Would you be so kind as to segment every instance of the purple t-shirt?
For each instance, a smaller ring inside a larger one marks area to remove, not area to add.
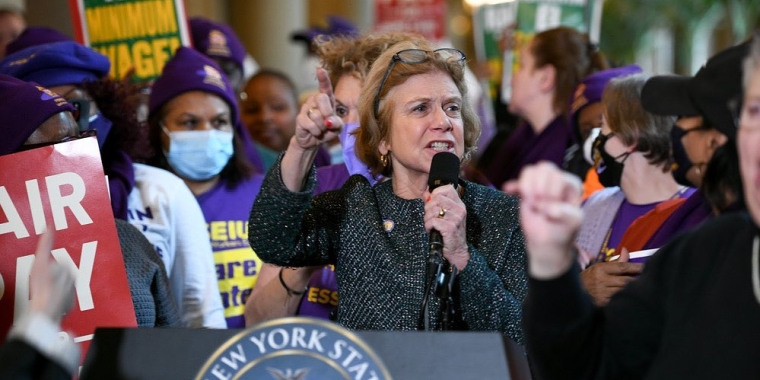
[[[244,311],[245,303],[256,282],[262,262],[249,246],[248,239],[248,220],[252,204],[261,187],[263,176],[255,175],[243,181],[233,189],[228,189],[225,181],[221,181],[212,189],[196,198],[204,214],[213,251],[219,289],[224,309],[228,328],[245,328]]]
[[[341,163],[322,167],[317,167],[317,183],[314,194],[316,195],[328,191],[340,188],[347,180],[351,176],[345,164]]]
[[[652,210],[659,202],[641,205],[635,205],[630,203],[626,200],[624,200],[617,213],[609,230],[605,232],[607,236],[599,254],[604,256],[603,261],[608,261],[612,256],[616,255],[615,251],[618,244],[628,228],[634,220]]]
[[[617,213],[609,230],[605,232],[607,235],[599,253],[598,261],[607,261],[612,257],[616,255],[616,248],[620,242],[628,228],[636,219],[654,209],[660,202],[656,202],[642,205],[636,205],[632,204],[625,199],[619,208]],[[672,199],[683,197],[688,197],[694,193],[695,188],[684,188],[671,198]]]
[[[309,281],[306,293],[305,293],[297,311],[296,315],[315,317],[325,319],[330,319],[331,313],[338,303],[337,283],[333,265],[329,265],[313,273]]]

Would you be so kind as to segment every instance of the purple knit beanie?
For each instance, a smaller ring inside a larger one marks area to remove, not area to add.
[[[154,114],[165,104],[172,99],[186,92],[193,91],[201,91],[217,95],[230,105],[232,124],[238,121],[238,108],[234,92],[226,76],[215,62],[196,50],[186,47],[180,47],[164,67],[161,75],[153,84],[148,104],[150,116]]]
[[[110,62],[108,58],[92,49],[73,41],[64,41],[32,46],[5,57],[0,64],[0,73],[10,75],[25,81],[35,82],[47,87],[51,87],[63,85],[75,85],[90,80],[97,80],[107,75],[110,68]]]
[[[224,60],[232,60],[242,71],[246,52],[244,46],[230,26],[221,23],[217,23],[204,18],[196,17],[189,20],[192,41],[194,48],[209,57]]]
[[[18,150],[35,130],[44,122],[55,114],[66,111],[73,112],[75,108],[63,98],[49,90],[34,83],[29,83],[7,75],[0,74],[0,99],[4,99],[0,103],[0,118],[4,119],[0,127],[0,134],[4,137],[0,138],[0,155],[10,154]]]

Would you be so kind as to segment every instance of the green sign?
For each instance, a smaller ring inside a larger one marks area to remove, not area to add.
[[[151,80],[159,76],[163,67],[179,46],[189,44],[184,8],[182,0],[69,0],[74,14],[75,28],[80,41],[107,56],[111,62],[111,76],[121,78],[132,70],[136,80],[141,81]]]
[[[490,82],[491,94],[495,95],[497,87],[501,86],[503,100],[508,103],[511,91],[510,84],[511,75],[518,61],[518,53],[530,40],[536,33],[559,26],[568,26],[584,32],[588,32],[592,20],[589,2],[593,5],[597,2],[593,0],[520,0],[480,6],[475,13],[476,45],[478,60],[487,62],[491,73]],[[510,48],[504,49],[501,44],[510,44]],[[511,63],[505,67],[504,62]]]

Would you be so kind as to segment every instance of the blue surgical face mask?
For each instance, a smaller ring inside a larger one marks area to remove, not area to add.
[[[363,176],[369,180],[372,185],[377,181],[371,174],[367,166],[356,157],[355,150],[356,139],[354,133],[359,127],[359,123],[345,123],[338,137],[343,148],[343,161],[350,175],[359,174]]]
[[[99,147],[102,148],[112,127],[112,122],[101,114],[99,111],[96,115],[90,116],[89,120],[88,129],[92,129],[96,130]]]
[[[164,153],[172,169],[180,176],[187,179],[198,181],[207,180],[219,174],[229,161],[233,154],[233,133],[214,129],[198,131],[178,131],[170,132],[162,125],[163,130],[170,138],[169,151]]]
[[[343,163],[344,162],[342,145],[338,144],[329,145],[328,152],[330,156],[330,161],[331,165]]]

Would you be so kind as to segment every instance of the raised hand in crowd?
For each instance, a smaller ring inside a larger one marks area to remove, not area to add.
[[[0,350],[0,379],[70,379],[79,364],[80,350],[69,335],[60,332],[62,319],[65,314],[74,304],[74,291],[75,277],[71,268],[67,268],[57,262],[51,253],[54,231],[49,227],[40,237],[31,269],[29,287],[30,297],[28,310],[15,322]]]
[[[582,190],[580,180],[549,162],[543,162],[528,166],[522,170],[518,179],[506,183],[503,187],[504,192],[521,195],[520,222],[525,236],[528,255],[528,272],[532,277],[540,279],[550,279],[565,273],[575,260],[573,242],[582,220],[583,214],[580,208]]]

